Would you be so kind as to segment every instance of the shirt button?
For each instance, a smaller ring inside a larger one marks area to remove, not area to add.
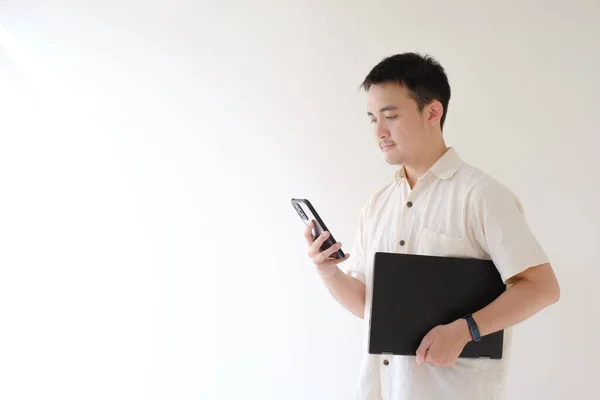
[[[407,208],[408,206],[409,208],[413,206],[413,203],[409,201],[407,204]]]
[[[386,366],[390,365],[389,364],[389,359],[388,361],[387,359],[383,361],[383,364]]]
[[[405,245],[405,241],[404,240],[400,240],[399,244],[401,245],[399,246],[404,246]]]

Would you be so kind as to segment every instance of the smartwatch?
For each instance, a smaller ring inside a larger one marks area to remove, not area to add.
[[[477,342],[480,341],[481,337],[478,326],[472,316],[472,314],[469,314],[464,317],[463,318],[467,321],[470,332],[473,339],[473,341]]]

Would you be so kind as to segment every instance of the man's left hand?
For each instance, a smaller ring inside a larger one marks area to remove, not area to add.
[[[471,337],[467,322],[463,319],[459,319],[449,324],[436,326],[424,337],[416,353],[418,365],[426,362],[438,366],[448,367],[453,365],[458,358],[464,347],[471,339]]]

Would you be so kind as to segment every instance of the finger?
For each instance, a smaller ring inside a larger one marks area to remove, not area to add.
[[[457,358],[457,357],[450,355],[448,355],[443,364],[447,367],[451,367],[455,365]]]
[[[424,362],[433,365],[437,367],[448,367],[452,365],[449,359],[442,357],[436,349],[435,349],[433,344],[429,348],[425,356]]]
[[[424,362],[432,364],[436,366],[439,366],[444,363],[443,362],[432,355],[432,348],[431,345],[425,354]]]
[[[422,341],[416,352],[416,358],[417,364],[421,364],[425,361],[427,353],[428,350],[431,345],[431,343],[430,339],[426,336],[425,336]]]
[[[320,267],[325,269],[326,268],[330,266],[336,265],[342,262],[347,260],[350,256],[350,253],[346,253],[344,258],[343,259],[339,259],[331,257],[327,259],[327,260],[320,264],[319,265]]]
[[[341,259],[336,259],[338,263],[339,262],[340,263],[345,261],[350,257],[350,253],[345,253],[345,257],[344,258],[340,260]]]
[[[428,361],[427,363],[436,367],[444,367],[444,365],[433,361]]]
[[[342,242],[337,242],[328,248],[317,255],[317,261],[318,263],[322,263],[329,259],[333,254],[340,250],[342,246]]]
[[[310,247],[310,254],[315,255],[319,255],[320,251],[321,253],[321,248],[323,244],[330,236],[329,232],[325,231],[320,235],[314,241]]]
[[[314,242],[314,240],[312,236],[312,230],[314,226],[314,220],[310,220],[306,225],[304,232],[304,236],[310,246],[313,242]]]

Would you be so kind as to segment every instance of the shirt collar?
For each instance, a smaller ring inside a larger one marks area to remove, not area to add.
[[[456,151],[453,147],[449,147],[447,151],[431,166],[428,172],[432,173],[440,179],[450,179],[463,164],[462,160]],[[397,183],[406,177],[404,166],[402,166],[395,174],[395,179]]]

